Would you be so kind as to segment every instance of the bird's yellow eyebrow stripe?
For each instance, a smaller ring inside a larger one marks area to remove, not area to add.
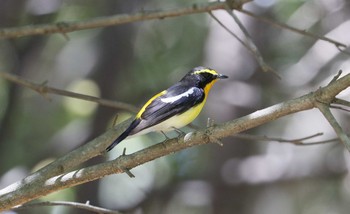
[[[213,75],[218,75],[218,73],[214,70],[206,69],[203,69],[196,71],[192,74],[208,73],[212,74]]]
[[[141,118],[141,116],[144,112],[145,110],[153,100],[162,95],[166,94],[168,92],[165,90],[155,95],[149,100],[147,102],[141,109],[136,116],[137,120],[139,118]]]

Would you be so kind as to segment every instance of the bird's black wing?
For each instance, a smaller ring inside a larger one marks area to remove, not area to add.
[[[204,100],[205,96],[203,89],[195,87],[191,87],[181,84],[176,84],[165,91],[168,92],[156,98],[146,107],[144,111],[141,115],[142,122],[134,129],[135,133],[142,130],[159,123],[164,121],[175,115],[180,114],[195,106],[200,103]]]

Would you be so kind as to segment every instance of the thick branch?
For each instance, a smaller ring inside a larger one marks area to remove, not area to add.
[[[169,140],[164,143],[160,143],[129,155],[122,156],[114,160],[103,163],[54,177],[53,176],[71,169],[87,159],[102,153],[106,147],[120,132],[127,124],[127,122],[122,125],[117,127],[118,132],[112,129],[94,140],[61,158],[33,175],[30,176],[0,191],[0,211],[8,209],[16,205],[22,204],[29,201],[55,191],[91,181],[112,174],[119,173],[123,173],[124,169],[130,169],[160,157],[194,146],[204,144],[210,143],[210,139],[219,139],[230,136],[277,119],[284,116],[301,111],[314,108],[320,100],[331,102],[337,94],[350,86],[350,73],[327,86],[316,91],[298,98],[275,105],[262,110],[257,111],[247,116],[199,131],[189,133],[184,137]],[[40,175],[46,176],[53,177],[48,179],[43,179]]]

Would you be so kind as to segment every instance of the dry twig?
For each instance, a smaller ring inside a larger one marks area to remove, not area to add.
[[[316,105],[317,107],[328,121],[338,136],[340,141],[344,144],[348,151],[350,151],[350,140],[349,138],[343,130],[331,112],[329,108],[325,103],[319,102]]]
[[[254,141],[275,141],[281,143],[289,143],[297,145],[307,146],[312,145],[322,144],[330,142],[331,141],[323,142],[325,141],[313,142],[309,142],[307,143],[302,141],[308,140],[322,135],[324,134],[322,133],[317,133],[306,137],[295,139],[288,139],[272,137],[264,136],[259,136],[247,134],[238,134],[232,137],[234,137],[240,139]]]
[[[328,42],[334,44],[338,50],[344,53],[349,55],[350,53],[344,50],[347,48],[347,45],[343,43],[337,41],[327,37],[318,35],[307,31],[290,26],[289,25],[277,22],[278,21],[271,20],[265,17],[257,15],[249,11],[245,10],[241,8],[239,8],[235,10],[237,10],[260,21],[270,24],[272,26],[283,29],[286,29],[293,32],[318,40],[320,40]]]
[[[44,97],[48,94],[53,94],[74,98],[89,101],[97,103],[101,105],[118,109],[120,109],[131,112],[135,113],[138,109],[135,107],[131,105],[126,103],[107,100],[92,96],[77,93],[59,89],[47,86],[46,83],[42,84],[37,84],[12,74],[3,72],[0,72],[0,77],[1,77],[7,80],[15,83],[24,87],[26,87],[35,91]]]
[[[65,201],[45,201],[43,202],[38,202],[30,203],[15,207],[13,210],[21,210],[31,208],[49,206],[63,206],[75,208],[97,213],[114,214],[122,214],[119,212],[104,208],[91,205],[90,204],[88,200],[86,203],[71,202]]]

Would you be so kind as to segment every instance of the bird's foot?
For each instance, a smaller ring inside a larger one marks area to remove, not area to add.
[[[178,133],[178,136],[177,137],[185,136],[187,134],[185,132],[180,129],[179,129],[175,127],[171,127],[175,130],[174,131]]]

